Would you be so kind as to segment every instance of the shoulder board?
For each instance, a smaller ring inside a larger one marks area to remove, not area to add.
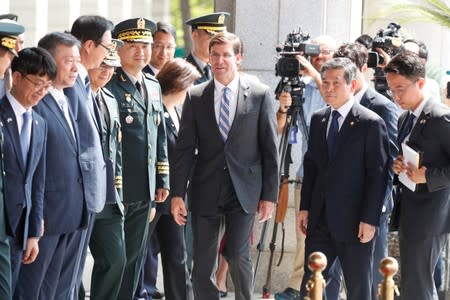
[[[146,72],[142,72],[143,76],[146,78],[155,82],[158,82],[156,78],[152,75]]]
[[[101,88],[101,89],[105,95],[106,95],[112,98],[116,98],[115,97],[112,93],[113,92],[109,91],[106,87],[105,87]]]

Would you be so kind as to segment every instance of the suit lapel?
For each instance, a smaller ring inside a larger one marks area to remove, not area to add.
[[[201,106],[204,111],[203,117],[204,116],[210,119],[206,121],[212,125],[213,126],[209,126],[209,128],[214,128],[213,130],[215,131],[217,139],[222,143],[224,143],[223,142],[219,129],[218,125],[218,121],[216,118],[215,110],[214,95],[214,91],[215,87],[214,82],[212,79],[207,85],[205,88],[201,97],[202,101],[206,101]]]
[[[178,137],[178,133],[176,129],[175,125],[170,115],[166,109],[165,105],[164,107],[164,116],[166,125],[166,129],[172,132],[172,134],[176,137]]]
[[[16,118],[13,110],[9,102],[5,97],[2,102],[3,112],[3,120],[5,120],[4,128],[6,128],[6,131],[9,135],[12,142],[15,153],[19,164],[22,171],[25,173],[26,164],[23,160],[22,156],[22,152],[20,143],[20,139],[18,131],[18,126]]]
[[[42,132],[41,128],[42,124],[39,122],[35,116],[35,112],[33,112],[32,129],[30,145],[29,150],[27,169],[27,174],[29,174],[29,170],[34,168],[31,167],[35,165],[36,159],[40,159],[36,152],[37,148],[39,147],[38,141],[42,140]]]
[[[320,141],[320,149],[319,153],[324,153],[325,158],[324,161],[329,160],[328,154],[327,135],[327,129],[331,113],[331,109],[332,108],[328,107],[320,118],[319,129],[319,134],[318,136],[322,137]]]
[[[246,111],[247,109],[247,100],[250,93],[250,88],[247,82],[240,76],[239,82],[239,86],[237,98],[237,103],[236,110],[233,122],[230,129],[227,140],[233,137],[233,133],[238,129],[234,129],[239,127],[238,121],[239,123],[242,116]]]
[[[432,100],[428,100],[424,107],[419,117],[413,127],[410,133],[409,140],[408,144],[414,148],[415,142],[416,140],[421,139],[418,137],[422,134],[421,133],[428,121],[431,117],[431,113],[432,105],[433,105]],[[403,121],[403,123],[407,123],[405,122]]]

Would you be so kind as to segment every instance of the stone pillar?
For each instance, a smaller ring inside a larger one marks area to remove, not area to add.
[[[274,68],[276,61],[276,54],[275,47],[284,41],[288,33],[295,29],[309,32],[312,37],[325,34],[335,37],[338,42],[348,41],[360,36],[362,8],[361,1],[353,0],[328,0],[310,1],[286,0],[273,0],[261,2],[260,0],[215,0],[215,11],[229,11],[232,15],[228,30],[236,33],[244,42],[244,58],[243,67],[244,71],[256,75],[273,90],[280,79],[275,76]],[[289,199],[290,203],[285,222],[286,231],[285,252],[280,268],[275,266],[279,259],[281,246],[281,224],[278,228],[278,236],[272,270],[271,293],[285,290],[292,269],[296,243],[295,230],[295,213],[293,198],[293,188],[291,184]],[[269,245],[272,235],[273,223],[271,223],[265,236],[265,250],[261,257],[259,268],[256,279],[255,294],[261,294],[263,286],[266,280],[269,256]],[[290,167],[290,178],[294,179],[298,166],[298,162],[302,159],[299,155],[300,151],[300,144],[295,144],[292,150],[294,163]],[[260,237],[261,224],[255,223],[252,249],[255,249]],[[254,250],[254,262],[256,258],[257,250]]]

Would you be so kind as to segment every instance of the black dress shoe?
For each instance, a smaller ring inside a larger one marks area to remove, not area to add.
[[[219,292],[220,298],[224,298],[227,297],[227,293],[228,295],[227,291],[220,291],[219,289]]]
[[[165,294],[157,289],[152,293],[152,299],[163,299]]]

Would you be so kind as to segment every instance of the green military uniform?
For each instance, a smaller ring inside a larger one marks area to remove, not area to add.
[[[6,222],[4,202],[4,191],[3,187],[4,183],[3,152],[3,125],[0,121],[0,299],[4,299],[7,300],[12,299],[12,290],[11,286],[12,282],[11,267],[10,249],[6,232]],[[6,50],[17,56],[15,49],[17,39],[17,35],[24,33],[24,26],[13,23],[0,22],[0,50]],[[0,69],[3,73],[9,66],[11,61],[7,58],[1,58],[0,65]]]
[[[125,208],[125,234],[127,257],[127,262],[118,299],[132,299],[136,286],[142,262],[142,258],[148,230],[148,220],[151,203],[157,188],[169,189],[169,171],[165,123],[163,119],[163,108],[160,87],[155,78],[146,74],[142,75],[143,97],[138,91],[133,83],[120,67],[107,86],[117,99],[122,129],[122,153],[123,197]]]
[[[90,295],[90,299],[116,299],[118,294],[126,262],[126,256],[124,234],[124,224],[122,196],[122,185],[121,130],[120,119],[116,100],[113,94],[105,88],[98,90],[96,100],[103,117],[102,124],[102,147],[103,153],[107,167],[107,198],[103,212],[97,213],[89,245],[94,261],[91,284]]]

